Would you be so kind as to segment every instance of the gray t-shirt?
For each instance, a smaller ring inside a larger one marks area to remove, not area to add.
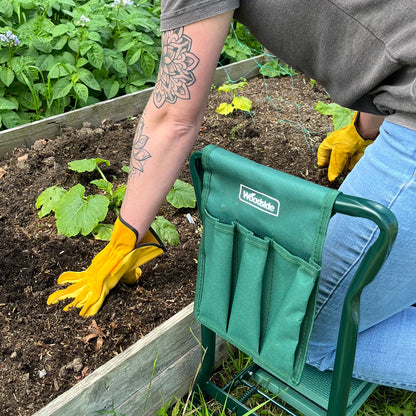
[[[285,62],[322,84],[337,103],[346,107],[370,113],[387,115],[389,121],[416,130],[416,9],[414,0],[277,0],[162,0],[161,29],[164,31],[180,27],[236,8],[234,18],[245,25],[258,40],[270,51]]]

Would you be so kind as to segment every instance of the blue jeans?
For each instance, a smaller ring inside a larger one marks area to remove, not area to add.
[[[378,139],[367,148],[365,154],[343,183],[340,189],[344,193],[372,199],[390,208],[397,217],[399,228],[397,239],[390,255],[372,283],[364,289],[361,300],[361,316],[354,369],[354,377],[381,384],[416,391],[416,307],[411,306],[416,303],[416,131],[384,121]],[[377,228],[371,221],[344,216],[339,214],[331,219],[324,247],[316,317],[308,353],[308,362],[321,370],[333,368],[336,344],[343,300],[349,284],[366,249],[377,237]]]

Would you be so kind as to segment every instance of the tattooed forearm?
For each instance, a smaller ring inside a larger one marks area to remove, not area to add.
[[[166,102],[172,104],[176,103],[177,99],[190,100],[190,95],[189,88],[196,80],[193,72],[199,63],[199,59],[195,54],[191,52],[192,44],[192,39],[188,36],[184,34],[184,27],[168,31],[163,33],[163,46],[161,62],[157,82],[154,89],[153,98],[154,105],[158,108],[162,107]]]
[[[144,113],[141,119],[140,119],[136,134],[133,143],[131,158],[130,167],[130,176],[139,175],[144,172],[144,167],[146,160],[150,158],[151,154],[147,151],[145,147],[149,139],[149,137],[144,134]]]

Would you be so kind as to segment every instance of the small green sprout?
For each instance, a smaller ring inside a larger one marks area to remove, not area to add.
[[[244,80],[237,83],[228,83],[224,84],[218,88],[218,92],[232,92],[234,97],[231,103],[222,103],[217,107],[216,111],[218,114],[227,115],[232,113],[238,110],[245,111],[250,113],[252,106],[252,101],[245,97],[239,96],[237,93],[238,91],[243,89],[248,83]]]

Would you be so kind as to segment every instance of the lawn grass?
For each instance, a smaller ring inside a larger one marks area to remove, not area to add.
[[[356,416],[416,416],[416,392],[387,387],[383,386],[379,386],[372,394],[358,411]],[[231,412],[215,401],[210,399],[207,402],[203,395],[195,392],[181,399],[173,398],[158,412],[157,416],[230,416]],[[239,351],[230,349],[229,352],[229,358],[223,362],[222,367],[214,376],[216,382],[219,386],[224,385],[232,379],[234,375],[252,363],[250,358]],[[250,400],[250,407],[262,416],[282,416],[287,414],[280,411],[273,406],[267,403],[263,403],[260,397],[253,396]]]

